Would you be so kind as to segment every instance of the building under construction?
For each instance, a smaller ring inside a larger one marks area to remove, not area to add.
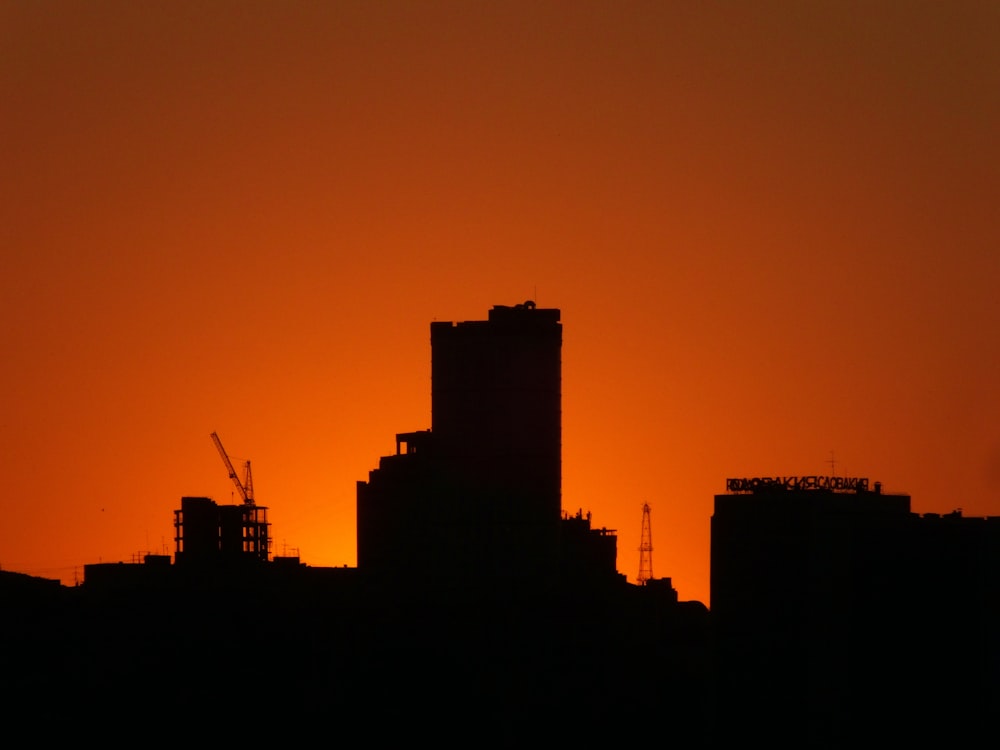
[[[235,564],[250,562],[267,562],[270,554],[269,524],[267,520],[267,507],[256,505],[250,461],[245,461],[242,481],[216,432],[212,432],[211,438],[243,503],[220,506],[207,497],[182,497],[180,509],[175,511],[175,562],[180,565],[187,564],[205,565],[218,563]]]
[[[216,563],[267,562],[270,554],[269,524],[267,520],[267,508],[253,504],[231,505],[218,505],[208,497],[182,497],[180,509],[174,511],[175,519],[175,561],[178,565],[193,564],[202,565]]]

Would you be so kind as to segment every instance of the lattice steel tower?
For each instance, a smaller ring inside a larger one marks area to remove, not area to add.
[[[640,550],[640,567],[637,581],[639,585],[645,585],[649,580],[653,578],[652,557],[653,548],[651,538],[650,506],[647,502],[643,506],[642,525]]]

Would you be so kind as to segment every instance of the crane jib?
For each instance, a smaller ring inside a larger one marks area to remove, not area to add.
[[[230,478],[234,483],[244,503],[248,505],[254,505],[252,478],[250,464],[249,460],[245,462],[245,481],[241,482],[240,478],[236,471],[217,434],[218,433],[212,432],[211,437],[215,445],[227,468]]]

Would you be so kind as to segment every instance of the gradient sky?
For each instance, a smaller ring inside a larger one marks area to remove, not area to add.
[[[563,508],[592,510],[595,524],[619,530],[618,568],[633,581],[638,571],[642,504],[651,504],[655,575],[672,577],[682,599],[709,601],[709,527],[713,499],[730,476],[836,473],[882,481],[886,491],[911,493],[914,510],[1000,516],[1000,211],[1000,4],[993,2],[184,2],[3,2],[0,6],[0,306],[0,481],[0,567],[72,582],[87,562],[130,560],[142,551],[173,552],[173,512],[183,494],[232,501],[233,488],[209,436],[215,430],[234,459],[252,459],[257,501],[269,507],[276,554],[298,552],[309,565],[355,565],[355,483],[395,448],[394,433],[430,427],[430,321],[484,319],[490,306],[527,300],[563,310]]]

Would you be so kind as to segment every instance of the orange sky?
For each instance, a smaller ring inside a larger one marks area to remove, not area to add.
[[[394,449],[394,433],[430,427],[430,321],[484,319],[490,306],[532,299],[563,311],[564,509],[591,509],[596,525],[619,529],[619,569],[635,580],[643,502],[652,506],[655,575],[672,577],[682,599],[708,600],[711,501],[728,476],[831,473],[864,476],[913,497],[914,510],[1000,515],[1000,294],[1000,145],[1000,7],[997,3],[349,2],[7,2],[0,4],[0,303],[3,315],[0,567],[72,582],[84,564],[173,549],[173,512],[183,494],[230,502],[233,489],[208,434],[216,430],[232,457],[252,459],[257,500],[269,507],[276,554],[295,549],[312,565],[355,565],[355,483]]]

